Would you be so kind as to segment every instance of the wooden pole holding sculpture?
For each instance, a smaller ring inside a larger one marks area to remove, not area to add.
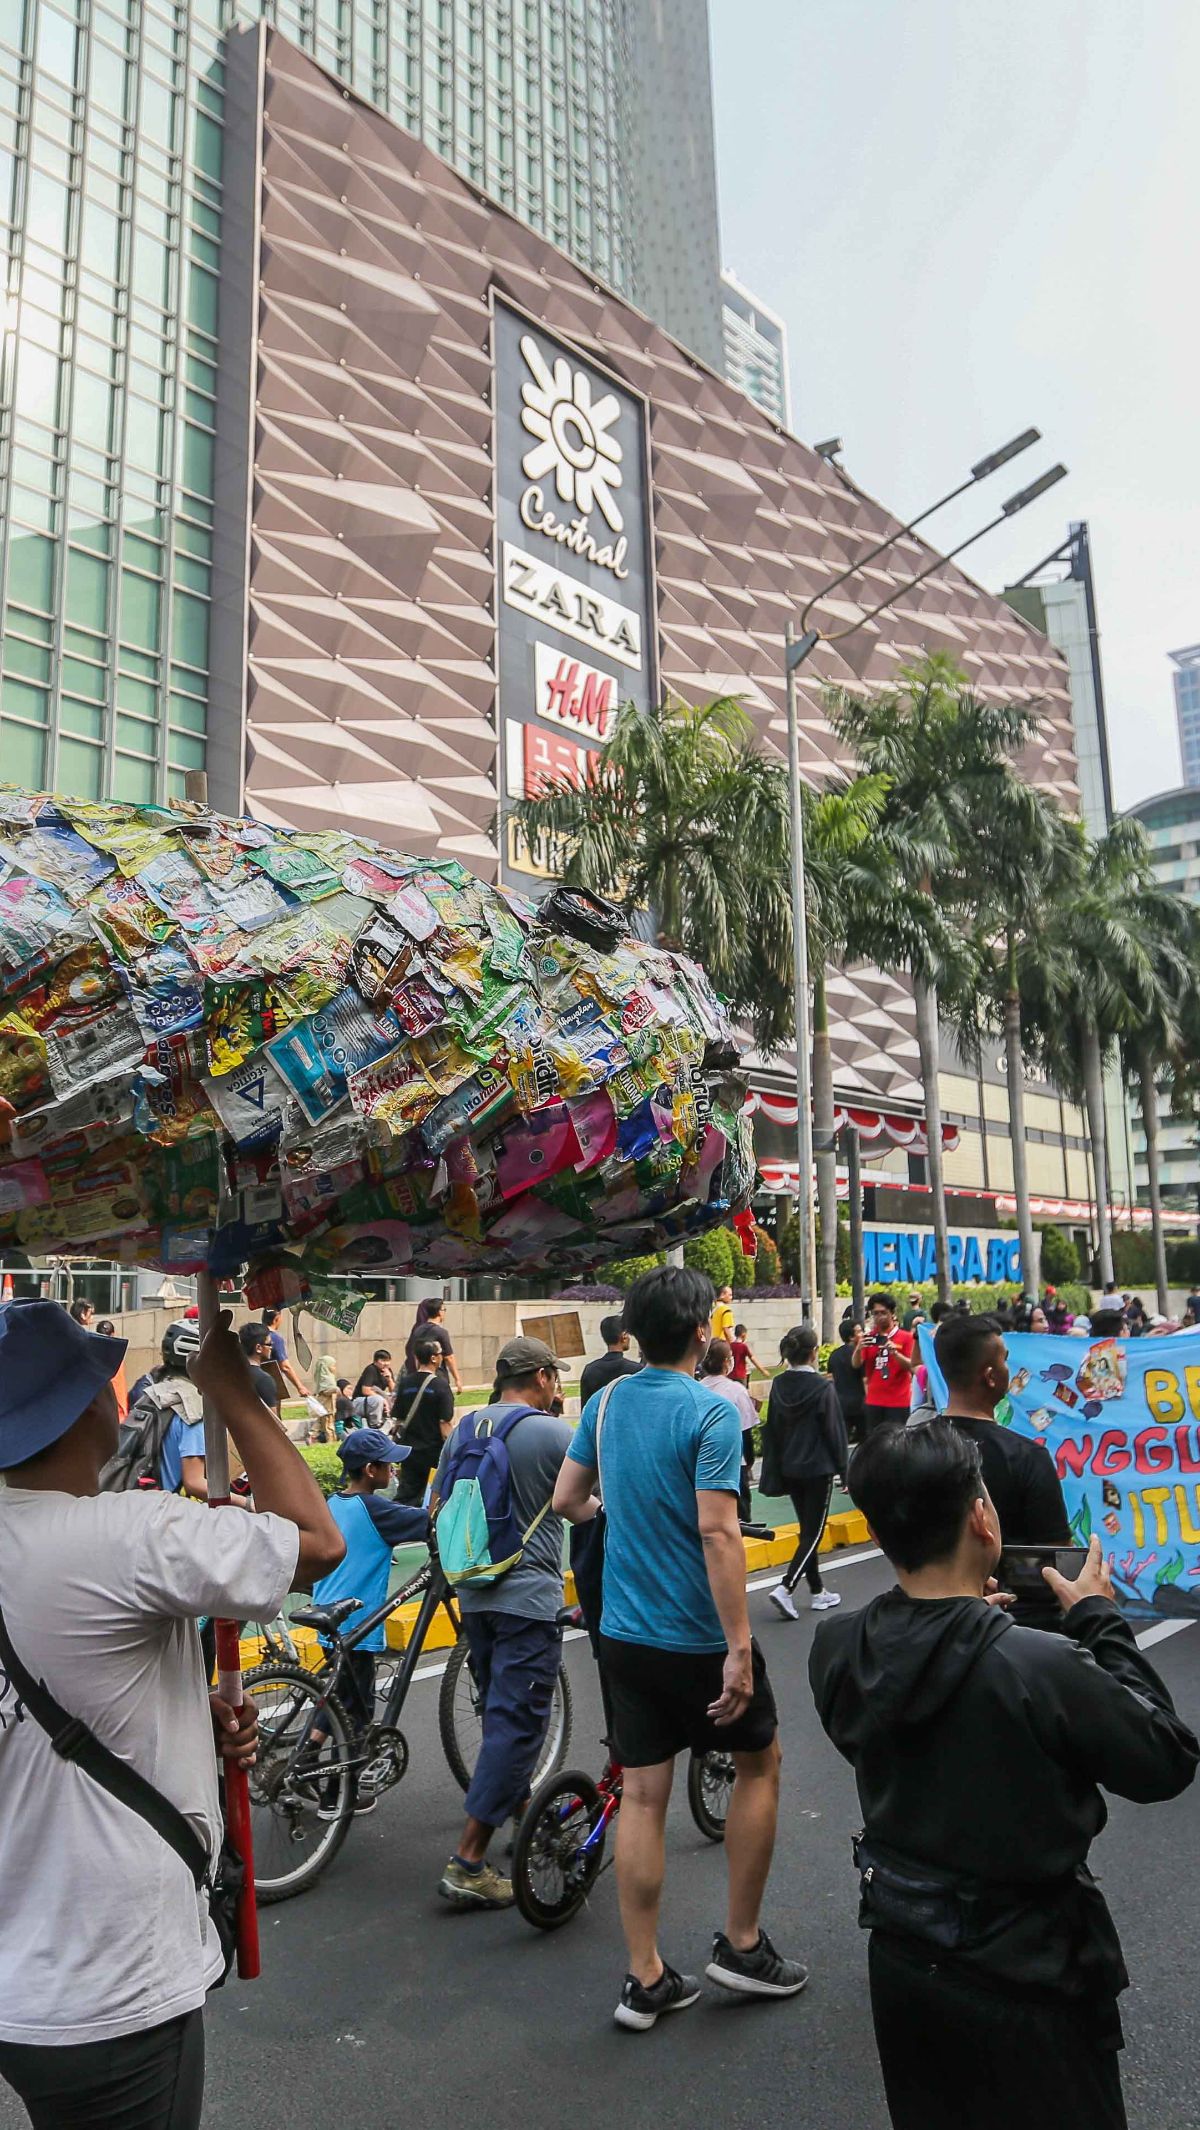
[[[253,1845],[247,1770],[227,1760],[223,1773],[227,1834],[242,1863],[244,1878],[237,1908],[237,1969],[240,1979],[257,1979],[261,1970],[258,1921],[254,1881]],[[230,1501],[228,1441],[224,1422],[205,1398],[203,1411],[208,1499],[210,1508],[228,1506]],[[243,1697],[238,1623],[219,1619],[214,1622],[219,1692],[232,1708],[241,1708]],[[219,1320],[219,1298],[215,1280],[205,1271],[197,1275],[200,1335],[202,1340]]]

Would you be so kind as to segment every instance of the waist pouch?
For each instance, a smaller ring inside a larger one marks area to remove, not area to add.
[[[970,1953],[1016,1920],[1038,1909],[1046,1912],[1059,1905],[1072,1880],[1050,1880],[1039,1886],[984,1884],[941,1875],[878,1844],[863,1834],[852,1839],[853,1856],[860,1876],[859,1927],[888,1931],[947,1951]]]

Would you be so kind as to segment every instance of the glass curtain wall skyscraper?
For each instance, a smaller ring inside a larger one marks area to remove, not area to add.
[[[204,767],[214,554],[213,479],[221,256],[225,32],[265,14],[298,46],[426,141],[471,180],[720,365],[720,322],[711,112],[689,108],[691,130],[708,144],[667,173],[671,128],[647,141],[643,121],[673,93],[647,76],[688,62],[688,81],[708,87],[707,0],[533,0],[34,0],[9,0],[0,9],[0,770],[7,780],[144,802],[181,791],[184,770]],[[686,230],[687,245],[650,247],[639,279],[639,240],[656,202]],[[696,309],[697,260],[712,262],[711,298]]]

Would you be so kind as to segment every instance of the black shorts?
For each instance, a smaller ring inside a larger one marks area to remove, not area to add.
[[[600,1635],[600,1660],[611,1700],[616,1756],[628,1767],[652,1766],[671,1759],[685,1749],[701,1754],[714,1750],[753,1753],[767,1749],[775,1738],[778,1723],[776,1704],[760,1648],[752,1641],[752,1698],[744,1713],[732,1724],[716,1727],[706,1712],[722,1691],[724,1652],[676,1652],[613,1639]]]

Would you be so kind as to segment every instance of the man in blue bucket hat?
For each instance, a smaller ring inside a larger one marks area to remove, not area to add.
[[[54,1697],[60,1743],[83,1727],[176,1808],[215,1857],[222,1835],[214,1724],[224,1758],[253,1760],[253,1715],[209,1698],[195,1622],[199,1614],[272,1617],[287,1591],[336,1566],[344,1547],[311,1473],[256,1395],[226,1312],[194,1361],[195,1379],[233,1437],[251,1480],[260,1514],[203,1507],[171,1492],[99,1493],[99,1473],[117,1447],[119,1421],[112,1382],[127,1342],[88,1332],[55,1302],[37,1301],[0,1305],[0,1798],[0,2073],[20,2095],[36,2128],[122,2124],[130,2130],[196,2130],[203,2098],[203,1999],[224,1966],[203,1890],[158,1826],[52,1745],[42,1694]]]

